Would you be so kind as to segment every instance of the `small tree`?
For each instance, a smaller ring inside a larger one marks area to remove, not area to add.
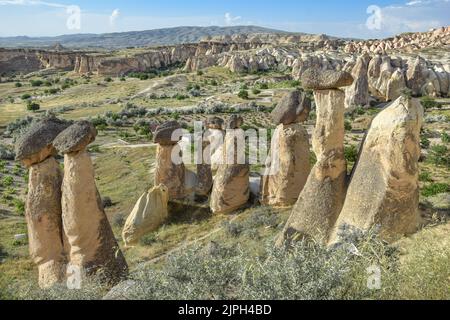
[[[40,109],[40,105],[38,103],[31,101],[30,100],[27,104],[27,110],[32,111],[36,111]]]
[[[247,100],[249,98],[249,94],[247,90],[242,89],[242,90],[239,91],[238,96],[239,98]]]

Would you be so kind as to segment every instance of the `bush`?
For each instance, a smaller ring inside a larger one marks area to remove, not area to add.
[[[346,120],[344,124],[344,127],[346,131],[352,131],[353,127],[352,129],[352,125],[350,121]]]
[[[22,87],[22,83],[18,82],[16,82],[15,85],[16,88],[18,88]]]
[[[105,79],[104,77],[104,81],[107,82],[111,82],[114,80],[110,77],[106,77]]]
[[[421,192],[424,197],[430,197],[443,193],[450,192],[450,186],[449,184],[441,183],[434,183],[424,187]]]
[[[39,87],[43,85],[45,83],[41,80],[31,80],[30,83],[32,87]]]
[[[266,90],[269,89],[269,85],[266,83],[261,83],[260,86],[261,91],[262,90]]]
[[[239,91],[238,96],[239,98],[247,100],[248,98],[249,100],[249,94],[247,90],[242,89],[242,90]]]
[[[30,111],[36,111],[40,109],[40,105],[39,104],[35,102],[29,101],[27,104],[27,110]]]
[[[252,90],[252,93],[255,95],[259,95],[261,92],[259,89],[255,88]]]
[[[422,105],[425,109],[440,108],[442,105],[433,98],[428,96],[421,98],[421,103]]]
[[[450,143],[450,135],[446,132],[442,132],[441,137],[442,142],[446,144]]]
[[[436,145],[432,146],[429,152],[428,161],[437,166],[443,166],[450,167],[450,155],[449,148],[444,145]]]
[[[15,198],[13,201],[13,206],[14,204],[15,211],[18,215],[23,216],[25,212],[25,202],[20,199]]]
[[[4,176],[1,182],[1,185],[2,183],[3,187],[7,187],[12,186],[14,182],[14,178],[11,176]]]
[[[420,141],[421,148],[426,149],[430,148],[431,142],[427,137],[423,136],[421,138],[421,143]]]
[[[21,97],[22,100],[26,100],[31,98],[31,95],[29,94],[23,94]]]
[[[196,72],[198,73],[197,74],[198,76],[202,76],[204,73],[204,72],[200,70]]]
[[[344,151],[345,157],[345,159],[349,162],[354,163],[357,161],[358,157],[358,152],[359,154],[357,147],[354,145],[350,145],[352,146],[346,146]]]
[[[4,145],[0,144],[0,160],[14,160],[15,158],[15,153],[11,148]],[[1,165],[0,168],[1,170]]]
[[[432,182],[433,180],[430,173],[425,171],[419,174],[419,181],[424,182]]]

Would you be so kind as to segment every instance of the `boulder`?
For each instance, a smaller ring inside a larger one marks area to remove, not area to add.
[[[262,204],[278,207],[287,207],[295,204],[306,182],[311,170],[310,163],[310,150],[309,137],[305,128],[300,123],[294,123],[289,125],[280,124],[276,129],[273,135],[272,139],[270,152],[266,161],[266,167],[261,184],[261,200]]]
[[[56,149],[60,152],[64,154],[72,153],[74,152],[83,151],[88,145],[94,141],[97,135],[97,131],[91,122],[87,121],[79,121],[70,126],[56,137],[54,141],[54,145]]]
[[[317,121],[313,137],[313,150],[317,158],[317,162],[313,168],[285,227],[276,244],[281,246],[299,238],[313,238],[320,242],[326,243],[341,210],[345,199],[347,168],[344,152],[344,105],[345,93],[340,90],[316,90],[314,94],[317,108]]]
[[[404,235],[415,231],[419,222],[418,205],[419,201],[418,162],[421,153],[420,146],[420,132],[423,115],[423,109],[418,100],[405,97],[399,97],[375,118],[368,133],[350,183],[345,203],[333,232],[331,243],[340,242],[342,230],[348,229],[366,231],[375,228],[379,228],[380,236],[387,241],[393,241]]]
[[[308,116],[311,109],[311,102],[305,93],[302,93],[296,90],[292,92],[287,93],[278,104],[271,114],[272,122],[276,125],[282,124],[287,125],[294,123],[307,121]]]
[[[29,167],[34,164],[42,161],[51,156],[56,154],[56,150],[53,146],[54,139],[64,130],[68,127],[68,123],[53,117],[34,122],[26,133],[19,138],[15,147],[16,159],[22,162],[25,166]]]
[[[62,173],[58,163],[52,156],[41,162],[33,164],[30,168],[29,175],[28,192],[26,202],[26,217],[28,229],[29,247],[30,255],[34,262],[38,265],[39,281],[40,288],[48,288],[63,281],[65,276],[65,272],[66,256],[64,250],[62,220],[61,195]]]
[[[181,125],[176,121],[168,121],[157,127],[156,131],[154,134],[154,142],[160,145],[168,145],[168,146],[177,144],[179,142],[179,138],[182,138],[178,136],[178,140],[174,141],[173,133],[181,129]]]
[[[162,184],[151,189],[140,197],[128,218],[127,219],[122,234],[122,238],[127,246],[138,243],[142,236],[158,229],[168,216],[168,204],[169,196],[168,189]]]
[[[336,89],[348,86],[352,84],[354,80],[351,74],[347,72],[343,71],[339,71],[327,70],[323,71],[315,68],[310,68],[304,72],[301,78],[301,83],[305,89],[321,90]]]

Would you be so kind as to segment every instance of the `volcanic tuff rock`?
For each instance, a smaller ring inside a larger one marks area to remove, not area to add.
[[[90,121],[79,121],[70,126],[55,138],[54,145],[58,151],[64,154],[72,153],[74,152],[83,151],[88,145],[94,141],[97,135],[97,131]]]
[[[364,231],[368,231],[373,228],[379,228],[380,236],[388,241],[393,241],[406,234],[414,232],[418,226],[420,220],[418,210],[419,199],[418,162],[420,155],[420,132],[423,116],[423,109],[418,100],[404,97],[399,97],[377,116],[373,121],[366,138],[350,184],[344,206],[335,227],[331,242],[340,242],[340,231],[350,228]]]
[[[87,145],[95,139],[96,131],[90,122],[82,121],[76,123],[62,132],[55,140],[55,147],[64,154],[64,177],[62,185],[62,217],[64,230],[70,245],[70,264],[79,267],[88,275],[96,274],[100,272],[107,282],[114,284],[122,279],[128,273],[128,267],[116,240],[103,208],[101,199],[95,183],[95,175],[93,165],[90,157],[86,150]]]
[[[68,122],[55,118],[51,117],[33,123],[26,133],[19,138],[15,146],[16,160],[20,160],[27,166],[40,162],[52,155],[56,154],[56,151],[53,146],[54,139],[64,130],[69,126]]]
[[[157,128],[154,134],[154,142],[160,145],[174,145],[178,143],[178,141],[174,141],[173,136],[174,132],[181,129],[181,125],[176,121],[168,121],[157,127]]]
[[[122,236],[126,245],[132,245],[137,243],[141,238],[143,236],[159,228],[168,216],[168,209],[167,209],[169,197],[168,189],[162,184],[151,189],[140,197],[128,218],[123,229]]]
[[[322,90],[337,89],[341,87],[345,87],[351,85],[354,81],[353,77],[349,73],[342,71],[337,71],[327,70],[323,71],[316,69],[311,68],[305,71],[302,76],[301,80],[302,84],[305,89]]]
[[[341,210],[345,200],[347,167],[344,155],[344,137],[345,133],[344,126],[344,102],[345,96],[344,92],[338,89],[330,90],[315,90],[314,94],[317,108],[317,121],[313,137],[313,150],[317,158],[317,163],[313,168],[284,229],[277,242],[278,247],[288,243],[300,237],[312,237],[319,241],[326,243],[333,226]],[[305,82],[309,82],[309,87],[321,88],[326,87],[335,87],[344,83],[351,84],[349,75],[341,72],[333,74],[329,71],[316,72],[305,71]],[[320,80],[324,81],[323,85]]]
[[[306,121],[311,110],[311,102],[305,93],[301,93],[296,90],[285,95],[272,112],[271,114],[272,122],[277,125],[281,124],[288,125],[293,123],[302,122]]]
[[[39,286],[42,288],[48,288],[63,281],[65,277],[66,255],[64,251],[62,220],[61,195],[62,174],[58,163],[52,156],[42,162],[31,165],[29,175],[28,191],[25,208],[28,231],[29,245],[30,256],[38,266],[39,278]]]

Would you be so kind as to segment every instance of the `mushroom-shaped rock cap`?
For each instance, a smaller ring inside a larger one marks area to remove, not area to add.
[[[244,121],[242,117],[238,115],[234,114],[228,119],[228,120],[226,124],[226,129],[239,129],[243,123]]]
[[[181,129],[181,125],[176,121],[169,121],[164,123],[157,127],[157,128],[154,135],[154,142],[161,145],[174,145],[178,143],[178,141],[173,141],[172,139],[173,133],[177,130]]]
[[[325,71],[313,68],[309,68],[302,74],[301,80],[303,87],[307,89],[320,90],[337,89],[343,87],[350,86],[353,82],[354,79],[350,73],[344,71],[340,71],[326,70]]]
[[[62,153],[66,154],[83,150],[88,145],[96,139],[97,131],[91,122],[87,121],[80,121],[75,123],[59,134],[54,141],[54,145],[57,150]]]
[[[30,165],[44,160],[49,156],[54,153],[53,142],[58,135],[69,126],[69,122],[53,117],[49,117],[38,121],[32,124],[28,131],[22,136],[18,140],[15,146],[16,160],[26,161]]]
[[[272,121],[276,125],[282,124],[287,125],[294,123],[306,121],[308,117],[311,110],[311,100],[307,97],[305,93],[297,91],[287,93],[281,100],[271,114]]]
[[[206,125],[207,129],[222,129],[224,124],[224,120],[222,118],[215,116],[210,116],[206,121]]]

